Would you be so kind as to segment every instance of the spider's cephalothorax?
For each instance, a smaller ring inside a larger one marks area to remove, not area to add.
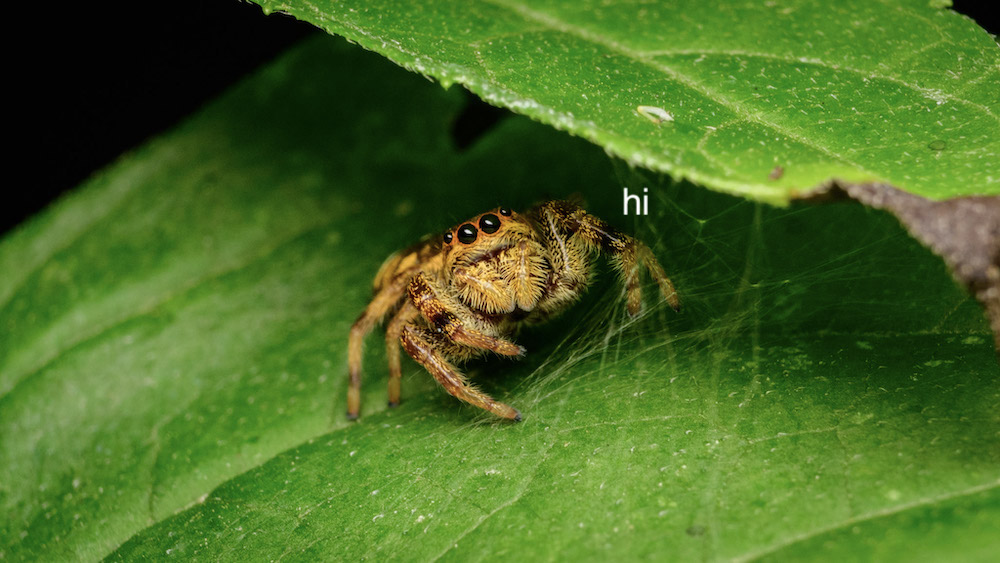
[[[389,405],[399,404],[401,375],[399,344],[453,396],[505,418],[521,420],[519,411],[495,400],[469,384],[465,376],[452,364],[492,351],[505,356],[522,356],[526,350],[509,340],[519,324],[540,322],[570,306],[586,289],[592,274],[595,251],[609,254],[625,285],[627,312],[634,317],[641,309],[640,269],[644,267],[657,283],[664,298],[676,310],[680,304],[672,283],[648,247],[568,201],[547,201],[521,215],[502,207],[481,215],[386,259],[375,279],[373,299],[351,329],[349,351],[348,418],[357,418],[360,408],[360,376],[363,338],[379,321],[392,314],[385,333],[389,368]]]

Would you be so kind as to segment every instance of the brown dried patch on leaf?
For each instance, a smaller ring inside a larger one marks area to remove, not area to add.
[[[1000,355],[1000,196],[968,196],[939,201],[930,200],[881,183],[859,184],[834,183],[808,195],[805,200],[816,200],[844,195],[872,207],[889,211],[895,215],[913,236],[943,258],[956,278],[978,299],[986,311],[993,331],[996,349]]]

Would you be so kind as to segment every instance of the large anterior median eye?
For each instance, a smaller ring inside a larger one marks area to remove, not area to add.
[[[459,241],[465,244],[470,244],[476,240],[478,233],[476,229],[473,225],[466,223],[458,228],[458,237]]]
[[[487,214],[482,216],[479,222],[479,229],[485,233],[491,234],[499,230],[501,224],[499,218],[493,214]]]

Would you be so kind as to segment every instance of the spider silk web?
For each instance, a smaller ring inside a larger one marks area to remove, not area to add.
[[[990,341],[977,307],[955,287],[942,266],[885,214],[848,203],[780,209],[673,182],[616,162],[613,169],[618,186],[650,187],[650,216],[621,217],[620,187],[586,208],[649,244],[680,292],[683,310],[676,314],[662,299],[648,276],[643,277],[643,311],[635,319],[626,315],[622,285],[603,258],[593,287],[574,308],[546,325],[526,329],[513,339],[529,350],[520,362],[491,357],[464,367],[476,385],[521,410],[526,421],[512,428],[470,408],[461,409],[468,421],[435,431],[443,441],[432,449],[435,466],[462,460],[466,477],[440,476],[445,496],[429,499],[417,482],[402,483],[404,503],[420,522],[415,531],[433,534],[431,519],[455,510],[468,515],[434,559],[451,553],[496,555],[502,532],[530,520],[534,528],[577,540],[570,546],[517,536],[515,548],[538,554],[592,553],[604,546],[626,546],[629,553],[672,552],[686,558],[745,560],[822,541],[845,530],[878,527],[887,518],[990,489],[996,470],[952,472],[956,466],[993,467],[993,454],[955,455],[954,440],[970,431],[968,423],[946,414],[960,408],[985,413],[996,405],[996,379],[991,366],[962,355]],[[969,399],[981,392],[959,390],[970,372],[991,380],[992,399]],[[898,460],[940,454],[941,463],[924,465],[919,475]],[[933,371],[946,357],[963,365],[963,370]],[[418,464],[412,475],[434,481],[435,470]],[[485,478],[490,480],[492,500],[477,496]],[[928,420],[951,420],[927,433]],[[920,416],[912,417],[905,405],[921,404]],[[932,342],[947,342],[952,349],[933,349]],[[442,409],[454,400],[447,396],[434,405]],[[403,378],[427,375],[411,370]]]
[[[679,315],[667,306],[647,273],[642,270],[643,310],[637,318],[630,318],[624,308],[624,288],[606,257],[599,257],[594,283],[578,304],[551,323],[522,331],[515,339],[542,347],[542,354],[529,351],[522,363],[533,365],[529,374],[519,378],[511,392],[527,396],[525,407],[551,398],[573,383],[553,384],[579,365],[596,363],[596,372],[617,378],[614,366],[629,358],[654,357],[658,369],[674,378],[685,375],[676,358],[696,348],[712,357],[731,355],[729,342],[746,341],[754,354],[766,339],[782,332],[800,333],[800,325],[811,332],[813,341],[832,334],[869,334],[882,337],[898,331],[890,314],[901,307],[887,292],[897,291],[919,311],[938,309],[933,317],[902,329],[923,333],[962,334],[977,327],[967,322],[969,302],[960,294],[946,307],[939,307],[937,297],[913,282],[936,264],[885,214],[848,203],[832,205],[837,208],[824,219],[824,209],[803,205],[784,209],[717,194],[638,169],[616,160],[612,168],[618,185],[630,187],[634,195],[649,186],[650,215],[622,216],[618,193],[600,202],[598,214],[649,245],[677,287],[684,307]],[[493,371],[478,365],[470,371],[474,376]],[[938,286],[948,290],[948,279],[938,279]]]

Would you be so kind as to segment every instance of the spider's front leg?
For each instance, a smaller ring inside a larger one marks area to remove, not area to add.
[[[441,292],[423,272],[413,278],[408,287],[408,293],[411,301],[434,328],[454,342],[475,348],[489,350],[506,356],[522,356],[525,352],[524,348],[505,339],[494,337],[477,330],[461,320],[459,315],[450,310],[445,301],[439,296]]]
[[[635,317],[641,309],[641,288],[639,280],[640,265],[644,266],[658,285],[661,293],[671,307],[679,312],[680,306],[679,297],[671,281],[651,250],[640,241],[619,231],[601,219],[588,213],[576,204],[566,201],[550,201],[541,206],[540,213],[550,227],[560,231],[567,237],[575,237],[584,242],[588,248],[600,250],[611,255],[613,264],[620,272],[626,287],[626,304],[629,315]]]
[[[402,328],[401,342],[406,352],[426,369],[444,388],[451,395],[470,404],[489,411],[501,417],[517,421],[521,421],[521,415],[518,410],[494,399],[471,385],[463,374],[447,360],[435,344],[436,335],[429,329],[419,328],[411,323]]]
[[[408,354],[425,368],[444,388],[448,393],[459,399],[503,417],[517,421],[522,420],[519,411],[494,399],[471,385],[463,374],[451,364],[441,350],[444,339],[473,348],[489,350],[508,356],[519,356],[525,354],[522,347],[505,339],[494,337],[467,325],[456,312],[451,311],[434,283],[422,273],[414,277],[408,288],[410,302],[430,324],[432,328],[422,328],[410,322],[401,327],[400,341]],[[390,330],[394,331],[398,325],[394,319]]]

